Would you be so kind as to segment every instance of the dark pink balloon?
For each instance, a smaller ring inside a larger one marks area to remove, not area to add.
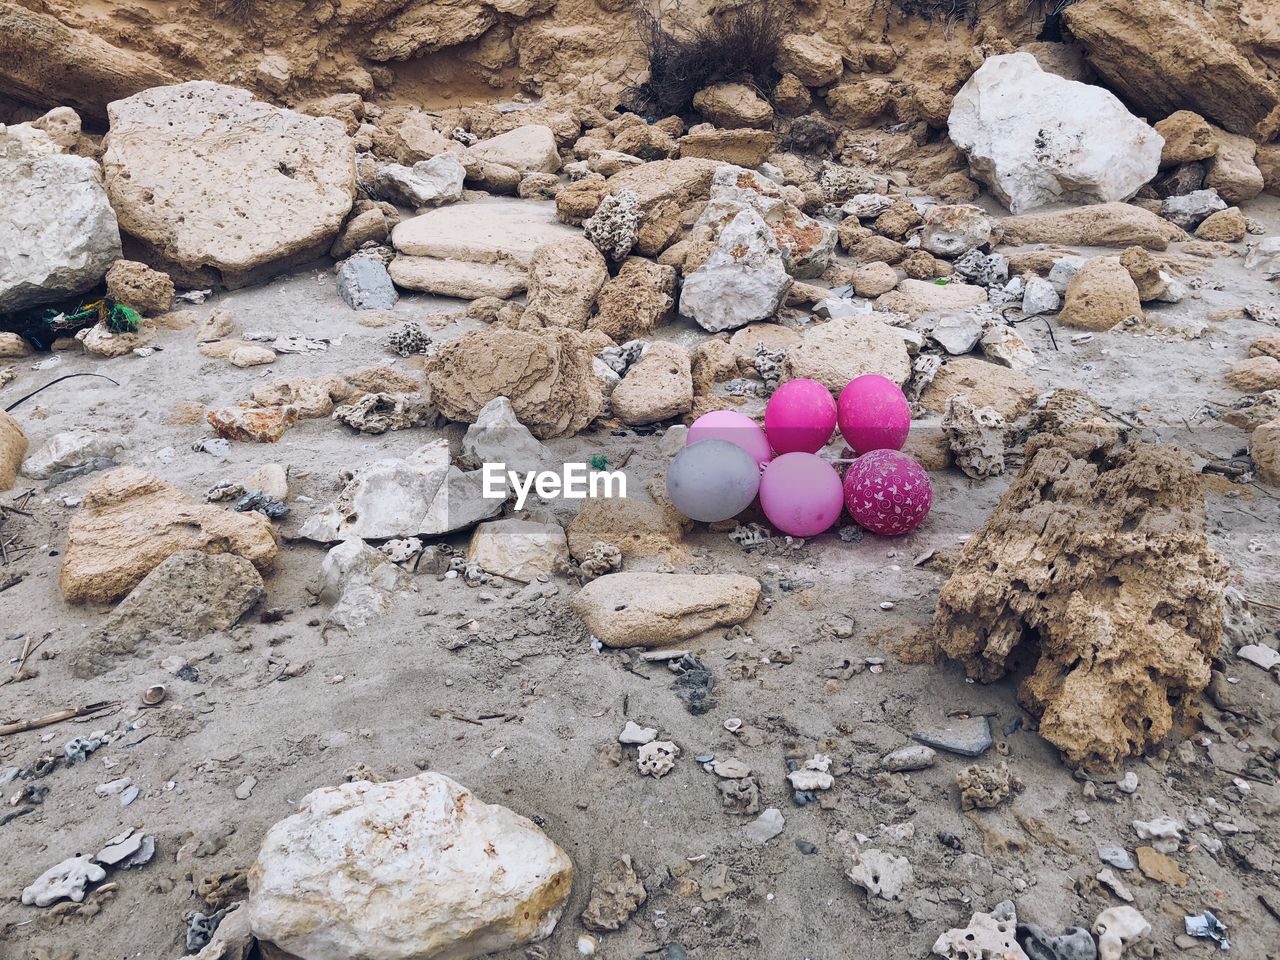
[[[776,389],[765,406],[764,428],[769,442],[776,455],[794,452],[815,453],[829,441],[836,424],[837,416],[836,403],[826,387],[812,379],[797,379],[786,382]]]
[[[862,527],[878,535],[895,536],[910,532],[924,521],[932,505],[932,486],[926,471],[910,456],[893,450],[875,450],[858,458],[846,472],[843,487],[845,505],[852,518]]]
[[[838,403],[838,420],[841,433],[847,444],[859,455],[878,449],[900,450],[907,438],[911,423],[910,408],[902,390],[892,381],[875,373],[854,378],[841,392]]]

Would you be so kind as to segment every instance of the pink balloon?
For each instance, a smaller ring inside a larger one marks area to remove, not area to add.
[[[762,508],[770,523],[784,533],[800,537],[815,536],[830,528],[840,515],[842,504],[841,482],[838,474],[830,464],[812,453],[790,452],[777,457],[766,467],[761,479],[759,493]]]
[[[815,453],[829,441],[837,419],[836,403],[825,386],[811,379],[799,379],[789,381],[777,388],[767,403],[765,413],[765,432],[776,455],[794,452]]]
[[[897,451],[880,449],[858,457],[846,473],[843,486],[845,504],[850,514],[859,525],[876,534],[887,536],[901,535],[915,529],[925,520],[932,503],[932,487],[927,473],[913,458]]]
[[[761,468],[772,459],[769,442],[763,429],[751,418],[732,410],[717,410],[705,414],[696,419],[689,429],[686,438],[686,446],[702,440],[711,439],[725,440],[740,447],[753,457]]]
[[[841,433],[847,444],[858,454],[880,449],[900,450],[907,439],[911,423],[910,409],[902,390],[892,381],[877,374],[866,374],[851,381],[840,394],[838,405],[838,420]]]

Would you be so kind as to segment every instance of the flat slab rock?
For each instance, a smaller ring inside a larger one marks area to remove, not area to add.
[[[459,203],[429,211],[401,222],[392,231],[392,242],[397,252],[413,257],[427,257],[479,264],[503,264],[528,270],[535,250],[539,245],[581,236],[581,231],[556,221],[554,204],[548,202],[517,200]]]
[[[713,628],[730,626],[746,620],[752,614],[761,591],[759,582],[747,576],[644,573],[613,573],[592,581],[574,598],[573,607],[595,637],[606,646],[618,648],[659,646],[679,641]]]
[[[470,300],[491,296],[507,299],[525,290],[528,284],[528,271],[522,267],[496,263],[475,263],[456,259],[399,255],[393,260],[389,269],[391,279],[397,287],[405,289]]]
[[[942,726],[924,728],[912,734],[912,739],[929,747],[968,757],[979,757],[989,749],[993,742],[988,719],[985,715],[956,721]]]

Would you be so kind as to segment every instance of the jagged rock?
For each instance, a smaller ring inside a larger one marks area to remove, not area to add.
[[[1200,189],[1185,194],[1169,197],[1162,202],[1160,212],[1161,216],[1186,230],[1192,230],[1213,213],[1227,209],[1228,205],[1214,189]]]
[[[1244,265],[1247,269],[1259,271],[1266,279],[1274,279],[1280,276],[1280,236],[1265,237],[1245,255]]]
[[[587,322],[588,329],[601,331],[618,343],[646,337],[673,308],[676,274],[674,268],[637,257],[630,257],[623,264],[616,276],[605,282],[596,300],[596,313]]]
[[[988,520],[966,544],[954,574],[941,591],[934,624],[942,651],[962,661],[969,675],[985,683],[1003,676],[1014,658],[1036,664],[1018,687],[1019,701],[1040,720],[1040,734],[1060,749],[1068,763],[1113,763],[1126,756],[1139,754],[1170,732],[1179,704],[1208,684],[1211,658],[1221,642],[1226,565],[1206,544],[1204,507],[1191,458],[1175,448],[1142,443],[1123,444],[1113,426],[1095,424],[1065,435],[1039,434],[1028,441],[1024,466]]]
[[[1097,948],[1088,930],[1077,927],[1069,927],[1061,935],[1051,936],[1036,924],[1021,924],[1017,925],[1017,940],[1030,960],[1097,960]]]
[[[267,595],[261,575],[247,559],[230,553],[208,554],[191,549],[171,554],[147,574],[110,615],[72,655],[72,670],[80,678],[95,676],[116,667],[119,658],[147,651],[149,638],[192,640],[229,628]]]
[[[0,194],[0,314],[59,300],[86,292],[101,282],[109,267],[121,257],[121,243],[116,214],[108,201],[98,163],[90,158],[68,155],[44,132],[27,123],[6,127],[0,123],[0,179],[6,186]]]
[[[954,928],[941,935],[933,945],[932,954],[950,960],[975,960],[988,957],[997,960],[1030,960],[1017,941],[1017,917],[1012,903],[1007,901],[997,905],[990,913],[976,912],[972,914],[969,925],[964,928]]]
[[[1143,317],[1138,287],[1128,272],[1118,259],[1111,257],[1097,257],[1087,262],[1075,273],[1067,287],[1059,320],[1065,325],[1100,331],[1110,329],[1130,316]]]
[[[626,189],[604,195],[594,213],[583,222],[584,236],[612,261],[621,261],[629,254],[637,239],[642,215],[638,195],[634,192]]]
[[[712,177],[724,165],[717,161],[699,158],[682,158],[671,160],[657,160],[616,174],[608,179],[606,192],[613,195],[625,189],[636,193],[641,211],[647,213],[665,203],[673,203],[681,209],[686,209],[699,201],[708,199]]]
[[[971,478],[982,479],[1003,474],[1004,466],[1006,421],[1000,413],[990,406],[977,408],[963,395],[953,395],[947,401],[941,426],[958,467]]]
[[[1219,142],[1218,135],[1214,127],[1198,114],[1188,110],[1178,110],[1156,123],[1153,128],[1165,139],[1161,157],[1161,167],[1172,167],[1207,159],[1217,153]]]
[[[950,311],[934,314],[927,314],[925,318],[926,322],[932,322],[932,327],[928,336],[941,346],[951,355],[964,355],[974,350],[983,335],[985,321],[990,319],[989,312],[978,310],[969,311]]]
[[[639,426],[670,419],[691,410],[693,405],[693,387],[689,356],[683,347],[669,342],[656,342],[649,345],[639,361],[630,367],[624,377],[610,395],[614,413],[624,423],[631,426]]]
[[[971,174],[985,183],[1015,214],[1056,202],[1092,203],[1126,200],[1157,175],[1164,138],[1131,114],[1111,92],[1045,72],[1029,53],[1014,53],[989,57],[955,96],[948,121],[950,137],[968,156]]]
[[[413,579],[384,553],[368,545],[361,539],[355,537],[344,540],[329,551],[322,562],[320,599],[332,605],[326,620],[328,624],[350,632],[366,626],[387,612],[396,593],[410,589]]]
[[[1272,138],[1280,122],[1280,91],[1274,82],[1256,72],[1244,55],[1236,38],[1223,35],[1208,12],[1197,6],[1163,0],[1135,3],[1124,0],[1083,0],[1063,10],[1063,21],[1073,38],[1084,48],[1089,63],[1122,98],[1149,116],[1166,116],[1179,109],[1191,109],[1236,133],[1249,135],[1264,143]]]
[[[52,437],[22,463],[22,474],[33,479],[48,479],[56,473],[81,465],[95,458],[114,458],[124,446],[123,440],[117,435],[77,429],[58,433]]]
[[[545,125],[531,124],[516,128],[488,139],[479,141],[467,148],[466,157],[511,168],[521,174],[534,173],[554,173],[560,169],[560,159],[553,131]]]
[[[339,121],[312,117],[255,100],[247,91],[202,80],[146,90],[110,105],[110,126],[103,161],[107,190],[123,231],[137,240],[156,259],[180,271],[184,282],[221,281],[229,286],[241,286],[327,252],[352,206],[355,187],[355,149]]]
[[[871,316],[861,316],[809,326],[793,344],[787,347],[783,364],[784,380],[804,378],[816,380],[837,395],[850,380],[867,373],[879,374],[900,385],[905,383],[910,375],[910,360],[904,339],[894,328]]]
[[[68,858],[45,871],[30,885],[22,891],[22,904],[46,907],[62,899],[69,899],[78,903],[84,900],[86,893],[85,886],[103,880],[106,875],[105,869],[92,861],[91,857],[82,855]]]
[[[1019,333],[1010,325],[997,323],[990,326],[985,330],[980,341],[981,350],[987,359],[1016,371],[1023,371],[1034,367],[1038,360]]]
[[[806,87],[825,87],[837,81],[843,73],[844,65],[840,48],[819,36],[808,34],[795,33],[786,35],[779,44],[776,65],[779,72],[792,74]]]
[[[348,258],[339,266],[337,274],[337,288],[342,299],[352,310],[390,310],[400,298],[386,267],[375,257],[357,254]]]
[[[695,320],[703,328],[713,332],[732,329],[772,317],[780,307],[792,282],[774,240],[773,232],[755,209],[746,206],[722,229],[714,250],[703,264],[685,277],[680,296],[680,313]]]
[[[693,107],[716,126],[726,128],[769,128],[773,119],[773,111],[768,102],[762,99],[751,87],[738,83],[719,83],[701,90],[693,96]]]
[[[1061,298],[1050,280],[1037,276],[1032,276],[1025,280],[1022,307],[1024,315],[1031,316],[1057,312],[1061,304]]]
[[[514,581],[528,583],[540,576],[551,574],[568,560],[567,542],[563,528],[558,524],[510,518],[478,524],[472,536],[467,555],[468,562],[476,564],[484,571]]]
[[[1257,144],[1249,137],[1219,132],[1220,144],[1213,158],[1208,161],[1204,183],[1206,188],[1215,189],[1228,203],[1237,204],[1252,200],[1260,194],[1264,187],[1263,175],[1255,163]],[[1277,112],[1277,124],[1280,125],[1280,108]]]
[[[846,856],[844,868],[845,876],[856,886],[865,890],[869,897],[873,896],[888,901],[903,900],[903,891],[913,883],[914,875],[911,865],[905,857],[897,857],[874,848],[862,850],[855,846]]]
[[[994,226],[992,219],[980,208],[966,204],[932,206],[923,214],[923,229],[920,240],[923,250],[940,257],[955,258],[974,248],[987,246],[992,242]]]
[[[466,172],[461,162],[452,153],[444,152],[428,160],[418,161],[411,167],[395,163],[382,163],[377,165],[372,184],[373,193],[377,198],[414,209],[438,206],[459,201],[462,197]]]
[[[372,960],[405,960],[408,956],[466,959],[539,941],[552,932],[571,889],[572,865],[565,853],[528,820],[501,806],[487,804],[443,774],[428,772],[412,778],[376,784],[361,780],[312,791],[300,800],[299,812],[273,825],[248,873],[250,926],[254,937],[308,960],[344,960],[357,955]],[[379,907],[369,910],[370,897]]]
[[[447,441],[424,445],[405,459],[394,458],[372,461],[356,470],[338,498],[305,521],[299,535],[325,544],[352,538],[379,540],[395,537],[434,536],[467,528],[500,512],[505,499],[483,498],[481,471],[463,472],[450,463]]]
[[[593,635],[609,647],[654,647],[676,642],[717,627],[732,626],[750,617],[760,594],[760,584],[755,579],[743,576],[646,573],[616,573],[593,580],[574,597],[573,608]]]
[[[647,899],[647,893],[635,871],[629,855],[625,855],[596,877],[592,885],[590,899],[581,916],[583,925],[589,930],[604,932],[620,929],[635,911]]]
[[[295,426],[299,418],[297,409],[290,406],[276,406],[260,407],[253,404],[237,404],[211,409],[206,416],[207,421],[218,435],[228,440],[243,442],[270,443],[278,442],[289,428]]]
[[[1136,205],[1121,203],[1106,203],[1051,212],[1009,217],[1001,221],[1003,243],[1010,245],[1045,244],[1067,246],[1075,245],[1117,247],[1123,248],[1138,245],[1154,250],[1165,250],[1170,243],[1187,239],[1184,231],[1153,213]]]
[[[167,312],[171,305],[175,291],[173,281],[165,274],[155,270],[140,262],[121,259],[112,264],[106,275],[107,293],[109,297],[144,314],[157,314]]]
[[[352,385],[340,377],[296,377],[284,378],[253,388],[250,395],[252,402],[260,406],[294,406],[300,419],[309,419],[328,417],[332,412],[334,403],[346,399],[352,393]]]
[[[609,277],[608,269],[604,258],[594,244],[581,236],[569,241],[542,245],[535,250],[530,267],[526,308],[521,318],[521,327],[561,326],[579,330],[585,329],[597,296]]]
[[[546,468],[550,461],[550,453],[517,418],[510,400],[504,396],[499,396],[485,404],[478,413],[475,422],[467,428],[462,441],[462,456],[477,468],[485,463],[504,463],[507,469],[525,473]]]
[[[583,335],[560,327],[532,332],[498,328],[469,332],[443,345],[427,362],[424,373],[433,404],[450,420],[474,423],[481,409],[497,396],[509,397],[517,417],[540,439],[574,435],[594,420],[602,408],[603,396],[593,370],[591,346]]]
[[[409,429],[431,423],[436,418],[436,413],[430,402],[419,394],[366,393],[333,410],[331,418],[364,434],[378,435],[390,431]]]

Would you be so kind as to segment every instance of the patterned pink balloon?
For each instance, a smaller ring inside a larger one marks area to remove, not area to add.
[[[887,536],[901,535],[914,529],[924,521],[932,505],[932,486],[926,472],[913,458],[897,451],[881,449],[870,452],[858,458],[847,470],[843,485],[845,504],[851,516],[859,525],[876,534]]]

